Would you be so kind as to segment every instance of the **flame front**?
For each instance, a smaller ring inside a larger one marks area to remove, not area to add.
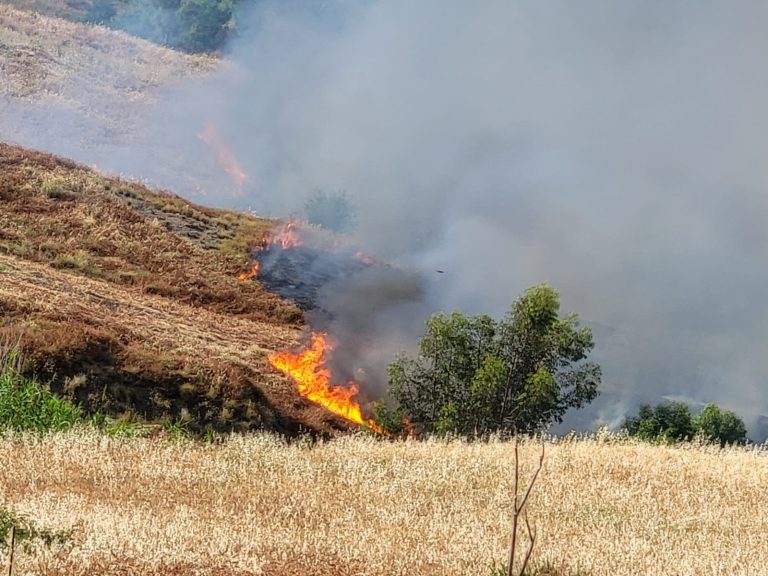
[[[279,245],[284,250],[299,247],[304,244],[303,240],[299,234],[296,224],[293,222],[287,222],[282,229],[278,233],[271,236],[268,240],[268,245]]]
[[[240,165],[235,155],[223,142],[216,127],[213,123],[208,123],[206,127],[197,137],[204,142],[214,150],[219,165],[229,174],[236,186],[238,195],[242,194],[242,189],[245,182],[248,178],[247,174]]]
[[[295,381],[299,392],[303,397],[352,422],[368,427],[380,433],[380,428],[371,420],[364,418],[359,404],[356,399],[359,389],[356,383],[350,382],[348,387],[331,385],[331,373],[326,364],[326,356],[333,348],[325,333],[312,333],[310,347],[302,352],[295,354],[287,352],[281,352],[269,355],[268,360],[272,366],[289,376]]]
[[[254,261],[251,266],[250,270],[242,272],[238,275],[239,280],[244,281],[248,281],[253,279],[257,277],[260,269],[260,264],[258,261]]]

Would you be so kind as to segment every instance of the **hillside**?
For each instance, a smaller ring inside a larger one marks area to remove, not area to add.
[[[24,352],[24,371],[50,382],[53,390],[73,399],[88,411],[153,421],[189,420],[193,431],[267,429],[291,433],[301,427],[325,432],[340,425],[319,408],[299,398],[291,383],[266,366],[265,354],[295,345],[301,333],[302,312],[263,289],[258,282],[242,282],[236,278],[247,262],[248,248],[258,243],[276,223],[248,215],[201,207],[169,194],[153,192],[142,186],[102,176],[83,166],[42,153],[0,144],[0,309],[2,313],[1,342],[12,343],[19,339]]]
[[[101,27],[77,23],[16,8],[7,4],[0,4],[0,76],[4,79],[0,86],[0,98],[10,102],[19,101],[29,105],[60,106],[74,111],[91,120],[101,122],[113,131],[121,132],[129,128],[133,116],[156,97],[159,91],[180,82],[198,77],[216,68],[218,60],[203,56],[192,56],[164,48],[121,32]]]
[[[166,124],[175,105],[174,92],[204,79],[225,64],[212,57],[186,55],[108,28],[78,23],[0,4],[0,141],[54,153],[106,171],[174,191],[186,197],[209,196],[204,203],[217,203],[209,197],[230,196],[226,179],[207,145],[197,138],[209,119],[207,109],[194,116],[187,110],[174,120],[173,129]],[[57,3],[45,3],[54,13]],[[17,3],[31,9],[36,7],[27,3]]]

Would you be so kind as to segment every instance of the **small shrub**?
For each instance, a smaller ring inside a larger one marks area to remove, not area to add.
[[[51,264],[54,268],[65,270],[71,270],[78,271],[89,276],[98,276],[99,269],[93,261],[88,253],[82,250],[78,250],[77,252],[69,254],[58,254],[53,260]]]
[[[10,254],[16,256],[24,258],[29,256],[34,252],[30,244],[26,242],[6,242],[4,243],[0,243],[0,253]]]
[[[84,190],[84,184],[82,179],[60,177],[56,176],[46,177],[42,182],[40,186],[41,192],[51,199],[67,201],[71,201],[76,199],[78,194]]]
[[[402,411],[397,407],[390,407],[384,402],[377,402],[373,408],[373,419],[382,429],[392,436],[399,436],[408,432]]]
[[[18,347],[14,347],[0,354],[0,429],[8,429],[16,431],[30,431],[39,433],[68,429],[82,420],[82,414],[78,408],[65,400],[54,395],[47,388],[36,381],[22,376],[18,369],[20,365]]]
[[[4,507],[0,506],[0,550],[8,547],[9,536],[12,529],[15,533],[15,541],[28,551],[35,545],[41,545],[45,547],[49,547],[55,544],[64,544],[72,541],[73,531],[56,531],[40,528],[30,519]]]
[[[311,223],[337,233],[343,233],[351,231],[354,227],[356,217],[354,207],[349,197],[343,192],[328,193],[317,189],[307,201],[304,207],[307,220]]]
[[[188,420],[181,418],[177,418],[172,421],[167,422],[164,426],[164,430],[170,439],[176,441],[185,441],[192,438],[192,433],[190,429],[190,424]]]

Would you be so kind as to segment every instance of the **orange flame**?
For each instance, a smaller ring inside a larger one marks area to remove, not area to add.
[[[372,420],[364,418],[359,404],[356,399],[359,389],[356,383],[350,382],[348,387],[338,386],[331,384],[331,372],[326,366],[326,356],[333,348],[325,333],[312,333],[310,347],[302,352],[295,354],[287,352],[274,353],[268,356],[268,360],[271,365],[293,379],[296,383],[299,393],[311,401],[352,422],[366,426],[377,432],[382,431]]]
[[[267,244],[279,244],[282,249],[287,249],[302,246],[304,243],[298,232],[295,222],[287,222],[282,230],[268,239]]]
[[[304,242],[300,235],[294,222],[287,222],[280,231],[262,240],[261,244],[253,248],[253,253],[260,253],[268,249],[269,246],[278,245],[284,250],[290,248],[302,246]],[[252,280],[257,277],[260,271],[261,263],[257,260],[252,262],[250,270],[242,272],[238,275],[239,280],[244,281]]]
[[[242,272],[238,275],[239,280],[244,281],[248,281],[253,279],[257,277],[259,272],[260,267],[260,263],[258,261],[254,261],[251,266],[250,270]]]
[[[225,145],[220,136],[216,127],[213,123],[208,123],[203,131],[197,137],[204,142],[214,150],[218,163],[232,178],[237,190],[237,195],[241,195],[243,186],[245,182],[248,178],[248,174],[242,169],[234,153]]]

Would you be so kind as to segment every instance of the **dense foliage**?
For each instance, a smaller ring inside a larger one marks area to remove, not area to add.
[[[190,52],[208,52],[220,49],[236,28],[235,9],[240,0],[95,0],[90,6],[84,17],[86,21],[110,26],[163,45]]]
[[[377,415],[385,428],[392,429],[404,418],[428,433],[453,433],[470,436],[499,432],[535,433],[560,420],[568,409],[581,407],[596,397],[601,375],[599,365],[584,361],[593,347],[591,329],[579,326],[577,315],[559,316],[559,294],[546,284],[531,288],[518,298],[505,318],[499,322],[487,315],[467,316],[458,313],[433,315],[428,321],[418,357],[399,356],[389,367],[391,408],[378,408]]]
[[[713,404],[707,405],[698,416],[694,417],[688,405],[681,402],[666,402],[653,407],[649,405],[642,405],[637,416],[628,418],[624,427],[630,435],[651,441],[679,441],[698,437],[710,442],[717,442],[723,446],[727,444],[742,444],[746,442],[746,425],[733,411],[723,410]]]

